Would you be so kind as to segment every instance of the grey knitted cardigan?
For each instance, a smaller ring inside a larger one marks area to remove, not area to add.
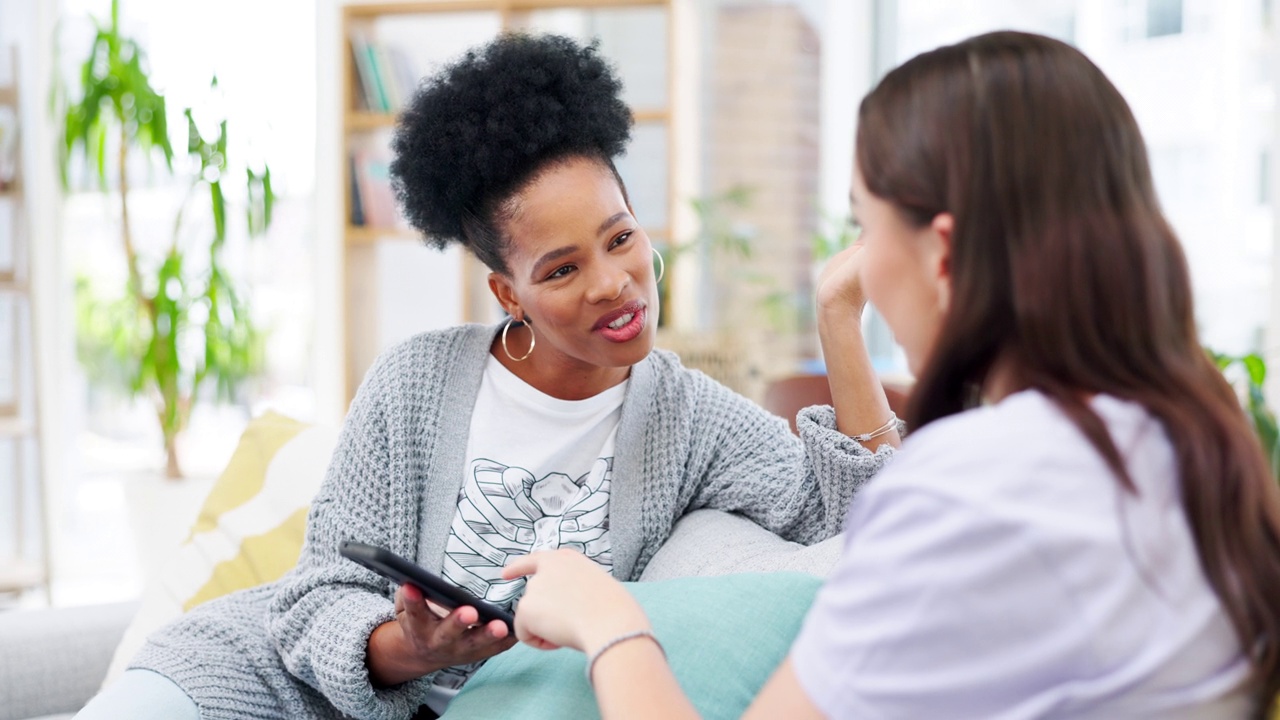
[[[309,513],[305,545],[297,566],[279,581],[205,603],[151,636],[130,666],[158,671],[180,685],[199,706],[202,718],[338,718],[401,719],[411,717],[422,702],[432,676],[388,688],[375,688],[369,680],[365,658],[368,637],[376,627],[393,619],[393,586],[337,554],[338,542],[348,538],[384,546],[439,573],[463,477],[470,418],[496,328],[471,325],[419,335],[384,353],[367,375],[351,407],[325,479]],[[685,369],[674,354],[656,349],[632,369],[618,429],[609,515],[615,577],[634,581],[682,515],[698,508],[716,508],[741,514],[784,537],[807,545],[839,533],[852,494],[884,465],[892,453],[886,445],[874,454],[835,430],[831,408],[809,408],[799,418],[800,440],[790,433],[786,422],[696,371]]]

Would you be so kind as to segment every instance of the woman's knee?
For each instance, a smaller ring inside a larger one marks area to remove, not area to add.
[[[120,718],[132,718],[136,720],[199,720],[198,708],[185,691],[170,679],[153,671],[141,669],[130,669],[97,695],[75,716],[75,720],[110,720]]]

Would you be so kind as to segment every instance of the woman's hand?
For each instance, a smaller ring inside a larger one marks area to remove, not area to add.
[[[395,599],[396,620],[377,627],[369,638],[367,662],[374,685],[390,686],[421,677],[437,670],[487,659],[512,647],[516,641],[503,622],[496,620],[478,626],[479,616],[474,607],[458,607],[443,618],[430,608],[419,590],[411,585],[404,585],[397,591]]]
[[[516,613],[516,636],[523,642],[539,649],[571,647],[589,654],[622,633],[651,628],[649,622],[639,606],[623,586],[590,559],[574,550],[560,550],[535,553],[512,560],[503,570],[504,580],[528,575],[528,581]]]
[[[817,293],[817,304],[820,313],[831,311],[851,312],[860,316],[866,303],[866,298],[862,288],[860,273],[862,243],[856,243],[833,256],[825,266],[819,278]]]

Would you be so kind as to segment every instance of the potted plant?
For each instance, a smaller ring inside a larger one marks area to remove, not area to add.
[[[169,139],[165,100],[151,85],[145,54],[137,42],[120,34],[119,0],[112,0],[110,22],[100,22],[89,54],[78,72],[79,98],[64,98],[61,176],[65,190],[79,149],[96,187],[119,203],[121,247],[129,276],[124,287],[102,292],[83,276],[77,282],[77,353],[92,382],[117,385],[132,395],[152,398],[163,438],[168,478],[183,476],[175,442],[187,424],[201,387],[211,380],[219,398],[230,399],[238,387],[262,367],[263,334],[251,322],[246,295],[223,260],[230,215],[226,186],[233,174],[227,158],[227,120],[202,130],[192,109],[184,110],[189,172],[182,174],[188,187],[173,224],[172,237],[161,257],[145,257],[135,240],[130,221],[130,158],[138,153],[149,161],[160,159],[167,174],[173,175],[174,153]],[[246,220],[249,237],[261,236],[271,223],[274,198],[268,166],[244,170]],[[200,199],[208,203],[210,227],[195,227],[187,212]]]
[[[1210,355],[1221,371],[1231,379],[1231,375],[1238,370],[1243,370],[1243,376],[1236,378],[1236,386],[1241,389],[1242,404],[1251,421],[1275,477],[1280,483],[1280,433],[1278,429],[1276,416],[1267,403],[1264,392],[1267,370],[1265,362],[1259,354],[1252,353],[1241,356],[1231,356],[1208,350]]]

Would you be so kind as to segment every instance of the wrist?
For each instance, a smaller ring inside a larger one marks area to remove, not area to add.
[[[405,633],[403,626],[397,621],[391,620],[374,629],[369,638],[366,651],[366,664],[370,672],[370,677],[374,685],[384,687],[395,685],[427,675],[438,670],[443,669],[444,665],[433,664],[418,655]]]
[[[624,651],[619,646],[635,641],[643,641],[651,644],[665,657],[665,649],[652,630],[645,629],[624,633],[614,637],[588,655],[586,666],[586,676],[588,683],[594,685],[593,674],[598,661],[606,654],[611,652],[616,653]]]
[[[860,322],[865,306],[865,301],[860,303],[850,302],[845,297],[825,298],[819,296],[816,306],[816,313],[819,320],[826,320],[846,323],[852,320]]]
[[[618,637],[631,633],[652,631],[650,622],[638,605],[631,601],[628,605],[615,609],[606,616],[593,621],[584,629],[580,639],[580,649],[590,657]]]

